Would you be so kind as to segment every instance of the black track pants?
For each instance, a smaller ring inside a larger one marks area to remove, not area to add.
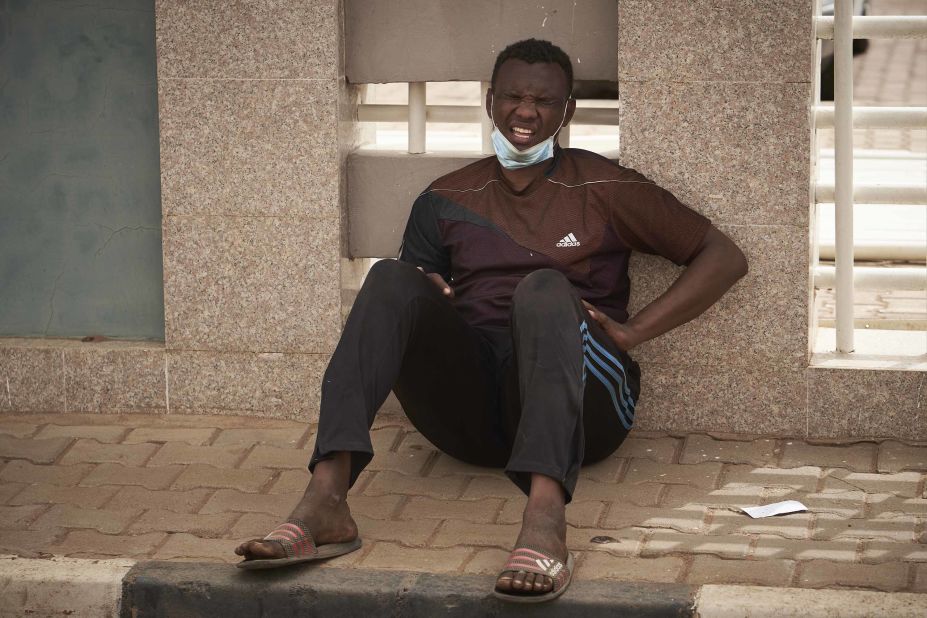
[[[336,451],[351,451],[351,484],[373,456],[368,429],[390,390],[394,390],[412,424],[441,451],[471,464],[503,468],[526,494],[530,488],[530,473],[541,473],[562,482],[569,501],[576,484],[580,465],[605,458],[621,444],[631,425],[639,390],[639,368],[624,351],[619,350],[588,315],[569,281],[556,270],[538,270],[525,277],[514,291],[511,328],[476,328],[466,323],[434,284],[413,266],[392,259],[375,263],[360,291],[323,379],[319,429],[310,468]]]

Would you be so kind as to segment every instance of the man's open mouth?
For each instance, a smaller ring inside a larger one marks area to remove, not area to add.
[[[524,145],[531,142],[535,133],[533,130],[517,126],[512,126],[510,130],[512,137],[512,143],[516,145]]]

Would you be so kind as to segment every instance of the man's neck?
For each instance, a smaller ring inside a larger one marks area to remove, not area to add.
[[[528,167],[513,169],[507,169],[500,165],[501,173],[503,179],[513,192],[518,193],[523,192],[548,172],[554,163],[554,159],[549,159]]]
[[[520,193],[527,189],[530,185],[543,175],[546,165],[542,164],[538,164],[529,167],[517,169],[508,169],[502,168],[502,176],[507,185],[516,193]]]

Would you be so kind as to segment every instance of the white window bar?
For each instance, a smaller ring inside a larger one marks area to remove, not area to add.
[[[834,33],[835,86],[834,91],[835,165],[835,262],[836,298],[835,315],[837,352],[850,354],[855,348],[854,344],[853,233],[853,72],[852,64],[853,20],[853,0],[835,0]]]
[[[563,148],[570,148],[570,125],[567,125],[560,130],[558,137],[558,144]]]
[[[927,38],[927,16],[864,16],[852,18],[852,38]],[[824,17],[818,16],[816,20],[816,36],[821,39],[835,39],[835,31],[836,17]],[[836,4],[840,4],[839,0]]]
[[[447,105],[429,105],[425,107],[427,122],[464,123],[484,123],[488,130],[486,135],[487,139],[492,130],[492,125],[483,106]],[[358,104],[358,122],[406,122],[409,118],[409,106],[398,104]],[[587,108],[576,108],[571,125],[596,125],[619,126],[619,116],[617,107]],[[493,154],[489,143],[490,149],[486,154]]]
[[[853,189],[852,194],[854,202],[869,204],[900,204],[915,205],[927,203],[927,187],[922,187],[911,185],[899,185],[877,184],[875,185],[856,185]],[[818,184],[815,189],[815,200],[819,203],[836,203],[836,186],[828,184]]]
[[[855,240],[854,245],[854,257],[856,261],[883,261],[920,262],[925,260],[925,247],[923,243],[915,242],[884,242]],[[833,261],[835,253],[834,243],[822,242],[819,245],[819,258]],[[921,269],[923,275],[921,289],[927,289],[927,270]],[[815,287],[820,288],[832,287],[815,277]],[[879,268],[879,270],[890,270],[892,269]],[[856,281],[856,288],[860,283]]]
[[[920,267],[902,267],[892,268],[857,266],[854,270],[854,285],[857,289],[866,290],[906,290],[921,291],[927,289],[927,269]],[[836,279],[835,267],[830,266],[818,266],[815,270],[815,277],[816,285],[823,288],[834,287]]]
[[[409,82],[408,87],[408,153],[413,154],[426,153],[426,82]]]
[[[853,117],[853,128],[858,129],[927,129],[927,107],[869,107],[855,106]],[[832,128],[834,124],[834,108],[830,105],[820,105],[815,108],[815,123],[818,128]]]
[[[927,16],[852,17],[852,0],[835,0],[835,17],[816,17],[816,38],[834,40],[835,82],[835,99],[833,107],[818,105],[815,109],[816,127],[835,127],[835,185],[818,184],[815,189],[816,202],[835,202],[835,267],[818,267],[815,274],[816,287],[836,286],[836,331],[838,352],[853,352],[853,285],[878,288],[925,289],[924,269],[858,269],[854,275],[853,214],[854,199],[866,203],[927,204],[927,188],[889,185],[853,185],[853,128],[924,128],[927,124],[927,108],[852,108],[852,38],[927,38]]]

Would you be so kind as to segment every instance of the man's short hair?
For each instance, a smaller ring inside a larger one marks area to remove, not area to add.
[[[494,87],[498,72],[503,63],[510,59],[517,59],[530,64],[539,63],[551,63],[558,64],[566,74],[568,88],[572,93],[573,85],[573,70],[570,58],[561,48],[545,40],[530,38],[509,45],[497,56],[491,78],[491,86]]]

